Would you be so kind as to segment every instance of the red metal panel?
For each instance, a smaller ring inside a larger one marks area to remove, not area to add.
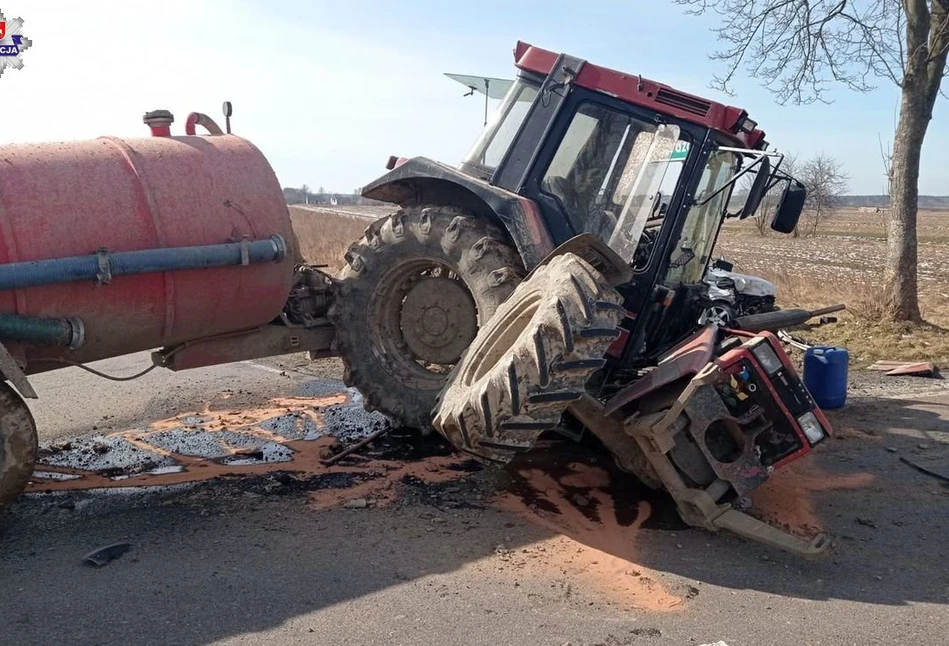
[[[756,130],[749,134],[733,131],[738,120],[747,114],[744,110],[709,100],[636,75],[628,74],[585,62],[575,82],[578,86],[607,94],[616,98],[716,130],[735,140],[738,145],[754,148],[760,144],[766,133]],[[515,49],[515,65],[520,69],[545,76],[549,74],[557,58],[558,54],[519,41]]]
[[[0,263],[90,254],[103,247],[114,252],[164,247],[202,245],[280,235],[293,247],[289,215],[279,184],[267,160],[252,144],[235,135],[204,137],[158,137],[130,140],[103,138],[92,141],[16,145],[0,149]],[[27,347],[27,360],[45,356],[63,356],[84,361],[148,349],[193,338],[259,326],[272,320],[281,311],[291,285],[293,257],[279,263],[117,277],[107,286],[79,283],[45,286],[0,293],[0,311],[37,316],[79,316],[86,324],[87,342],[78,352]]]

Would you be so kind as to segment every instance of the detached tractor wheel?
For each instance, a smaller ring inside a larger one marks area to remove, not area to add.
[[[362,239],[351,246],[346,255],[347,265],[340,271],[336,301],[329,315],[336,328],[336,347],[344,363],[346,384],[362,391],[368,409],[385,413],[395,424],[429,430],[431,426],[431,410],[451,370],[474,339],[480,327],[510,295],[524,274],[519,253],[505,241],[501,232],[483,220],[453,207],[409,207],[371,225]]]
[[[22,398],[7,383],[0,383],[0,514],[22,493],[31,478],[38,454],[37,435],[35,422],[28,407]]]
[[[588,378],[605,364],[604,354],[619,332],[618,326],[625,313],[622,298],[597,271],[576,255],[568,253],[556,258],[519,286],[482,330],[453,373],[436,412],[434,427],[457,447],[490,460],[507,462],[519,451],[529,449],[541,433],[556,426],[568,405],[583,396]]]

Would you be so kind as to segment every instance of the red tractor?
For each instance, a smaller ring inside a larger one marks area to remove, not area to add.
[[[424,158],[390,160],[391,171],[362,190],[367,197],[399,204],[401,211],[372,225],[347,254],[332,317],[349,384],[361,389],[368,403],[402,424],[426,428],[431,423],[460,449],[500,463],[529,448],[542,432],[564,424],[594,433],[613,452],[619,464],[649,484],[670,490],[687,522],[712,529],[725,526],[799,552],[811,553],[825,546],[822,537],[807,545],[739,514],[729,505],[766,480],[771,471],[806,453],[831,433],[829,424],[804,387],[775,336],[699,325],[707,286],[703,282],[718,234],[726,218],[753,216],[767,191],[781,191],[770,227],[786,234],[795,228],[807,192],[801,184],[780,171],[782,155],[768,151],[765,135],[744,110],[710,101],[655,82],[519,42],[514,54],[519,76],[459,169]],[[772,314],[736,320],[735,327],[756,330],[782,325],[786,315]],[[751,182],[741,200],[734,188],[743,177]]]

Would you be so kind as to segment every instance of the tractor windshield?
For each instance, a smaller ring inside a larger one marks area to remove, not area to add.
[[[731,152],[718,151],[711,154],[703,172],[696,194],[695,204],[689,209],[676,246],[672,248],[665,285],[672,288],[685,284],[697,284],[702,280],[720,227],[723,221],[732,191],[730,186],[715,194],[731,180],[740,167],[740,156]],[[714,194],[712,198],[706,201],[706,197]]]
[[[538,92],[538,86],[519,78],[507,93],[501,104],[487,123],[482,133],[463,163],[477,168],[489,175],[497,168],[525,119]]]
[[[660,189],[667,184],[675,186],[681,164],[670,166],[677,145],[683,144],[678,127],[638,119],[629,114],[593,102],[582,104],[575,113],[567,130],[542,179],[541,187],[544,192],[556,198],[562,206],[576,233],[593,233],[604,239],[625,261],[634,262],[641,235],[651,220],[660,221],[665,213],[661,208]]]

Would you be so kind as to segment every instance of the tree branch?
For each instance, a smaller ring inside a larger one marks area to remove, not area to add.
[[[859,91],[873,90],[872,77],[884,78],[899,86],[903,81],[904,59],[903,36],[905,29],[903,2],[912,3],[920,0],[776,0],[674,0],[691,14],[701,14],[712,11],[721,17],[721,25],[713,30],[725,47],[711,56],[728,64],[726,74],[715,78],[715,87],[727,92],[742,67],[776,94],[779,102],[805,103],[824,100],[824,94],[832,81]]]

